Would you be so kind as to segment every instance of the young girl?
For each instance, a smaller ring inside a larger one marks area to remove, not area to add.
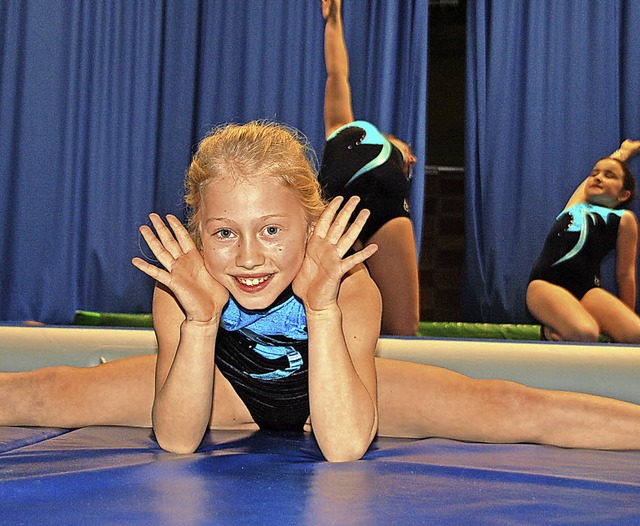
[[[363,456],[377,429],[376,388],[373,355],[379,331],[380,303],[377,291],[360,263],[376,251],[375,244],[344,258],[363,226],[368,214],[362,210],[350,228],[346,226],[358,200],[353,197],[338,214],[339,198],[325,208],[315,174],[300,143],[284,128],[253,123],[244,127],[229,126],[215,132],[203,141],[189,169],[187,203],[192,209],[189,224],[193,239],[174,216],[167,217],[172,233],[157,215],[150,216],[158,237],[146,226],[140,230],[165,271],[136,258],[134,264],[160,283],[153,302],[154,322],[159,343],[153,421],[157,440],[164,448],[180,452],[194,451],[209,424],[224,426],[255,421],[262,429],[302,430],[310,415],[320,448],[328,460],[350,460]]]
[[[409,146],[395,137],[383,134],[371,123],[364,121],[354,121],[349,80],[349,62],[343,31],[340,0],[322,0],[322,10],[325,21],[325,58],[327,74],[324,108],[326,139],[319,178],[324,191],[329,197],[358,195],[361,199],[360,207],[370,209],[371,215],[359,236],[357,246],[377,245],[379,250],[367,260],[366,265],[381,293],[383,305],[382,334],[416,336],[419,320],[419,282],[414,233],[409,211],[410,172],[416,160]]]
[[[556,221],[548,236],[541,254],[531,274],[527,292],[527,305],[530,311],[542,324],[542,334],[547,340],[596,341],[602,332],[617,342],[640,343],[640,319],[635,312],[636,296],[636,260],[638,237],[637,221],[633,212],[624,209],[634,197],[635,183],[625,161],[640,151],[640,141],[626,140],[614,154],[597,162],[590,174],[577,189]],[[601,287],[600,268],[602,260],[612,249],[616,249],[616,275],[619,298]]]
[[[289,129],[274,124],[252,123],[219,128],[202,142],[187,173],[187,202],[190,207],[189,234],[174,216],[167,217],[168,226],[156,214],[150,217],[156,232],[145,226],[140,230],[162,268],[136,258],[133,264],[158,281],[152,310],[159,349],[156,355],[122,359],[92,368],[55,367],[28,372],[0,374],[0,425],[79,427],[89,425],[152,426],[160,446],[179,453],[195,451],[207,428],[311,429],[325,457],[331,461],[351,461],[363,456],[375,434],[405,437],[439,437],[488,442],[534,442],[569,447],[612,449],[640,449],[640,405],[584,394],[536,389],[508,381],[473,379],[445,369],[409,362],[374,358],[381,316],[380,295],[362,263],[376,252],[373,245],[354,253],[349,250],[365,223],[367,212],[363,210],[348,227],[357,199],[350,199],[340,212],[340,198],[325,206],[305,146]]]

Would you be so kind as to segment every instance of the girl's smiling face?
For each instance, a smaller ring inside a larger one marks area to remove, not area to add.
[[[605,158],[596,163],[587,181],[585,188],[585,195],[587,200],[592,203],[611,208],[616,208],[623,202],[629,199],[630,195],[629,191],[624,189],[624,173],[619,163],[612,159]]]
[[[296,194],[275,177],[259,176],[251,179],[223,176],[210,181],[202,190],[202,206],[201,225],[202,251],[206,267],[214,279],[227,288],[236,301],[245,309],[256,310],[267,309],[292,282],[301,267],[310,230],[304,211]]]

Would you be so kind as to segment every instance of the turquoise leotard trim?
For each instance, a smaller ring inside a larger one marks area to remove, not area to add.
[[[249,376],[263,380],[275,380],[288,377],[300,370],[304,363],[302,355],[293,346],[277,342],[277,335],[284,336],[293,340],[308,340],[306,329],[306,313],[301,300],[292,294],[288,300],[276,306],[263,311],[246,312],[231,296],[223,312],[222,319],[222,328],[228,331],[238,331],[253,342],[253,351],[270,360],[276,360],[283,357],[287,358],[289,365],[283,369],[278,369],[262,374],[243,372]]]
[[[576,232],[580,232],[579,238],[575,246],[564,256],[551,265],[554,266],[567,260],[575,256],[583,247],[587,238],[589,226],[588,216],[594,223],[596,215],[600,216],[605,222],[608,222],[610,215],[616,215],[621,218],[625,210],[616,209],[612,209],[588,203],[579,203],[564,211],[558,215],[557,220],[565,214],[570,214],[573,219],[567,231]]]
[[[350,127],[357,127],[361,128],[366,132],[359,144],[370,144],[381,145],[382,149],[376,157],[367,163],[361,168],[346,182],[345,187],[350,184],[361,175],[385,163],[391,157],[392,145],[380,132],[374,125],[366,121],[355,121],[339,128],[328,137],[327,142],[333,138],[344,129]]]
[[[228,331],[247,329],[260,335],[279,335],[298,340],[306,340],[308,336],[306,329],[306,315],[302,301],[292,294],[290,298],[275,307],[262,311],[246,311],[231,297],[222,314],[222,327]]]

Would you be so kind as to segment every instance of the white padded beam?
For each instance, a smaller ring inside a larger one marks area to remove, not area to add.
[[[381,357],[424,363],[444,367],[476,378],[501,378],[519,382],[536,387],[586,392],[640,403],[640,346],[615,344],[582,344],[497,340],[463,340],[443,338],[384,338],[379,339],[376,354]],[[0,326],[0,371],[22,371],[54,365],[90,366],[124,357],[157,352],[156,337],[151,329],[55,327]]]

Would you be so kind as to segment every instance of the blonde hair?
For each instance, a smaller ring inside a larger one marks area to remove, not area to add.
[[[317,220],[326,206],[322,196],[315,166],[315,154],[305,137],[298,131],[285,125],[264,121],[254,121],[243,125],[235,124],[222,125],[211,130],[201,142],[186,173],[186,196],[188,229],[197,246],[201,247],[200,226],[202,206],[202,192],[205,186],[213,185],[219,176],[231,176],[235,178],[248,180],[260,176],[270,176],[280,181],[287,187],[296,192],[305,211],[307,221],[310,225]]]

